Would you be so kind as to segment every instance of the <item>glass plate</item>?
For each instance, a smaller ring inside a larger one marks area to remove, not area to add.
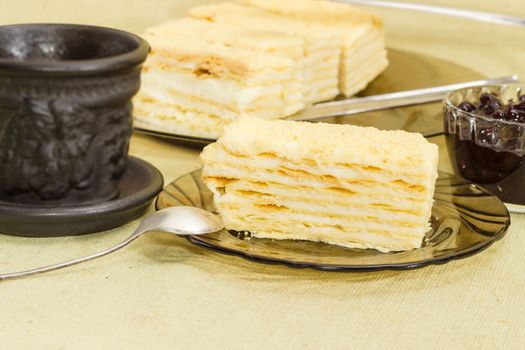
[[[475,254],[485,249],[497,240],[503,237],[510,223],[509,213],[501,201],[481,187],[449,174],[440,172],[434,197],[435,201],[432,211],[431,227],[421,248],[409,251],[385,253],[370,249],[351,249],[328,244],[303,241],[279,240],[239,237],[237,233],[224,230],[210,235],[188,237],[190,242],[222,252],[239,255],[259,262],[284,264],[295,267],[308,267],[327,270],[365,271],[387,269],[408,269],[443,263]],[[200,170],[196,170],[181,177],[166,186],[157,199],[156,206],[158,210],[173,206],[183,205],[196,206],[215,213],[212,194],[202,182]]]
[[[385,93],[415,89],[482,79],[486,78],[479,73],[455,63],[426,55],[394,49],[388,49],[389,66],[385,71],[367,86],[368,87],[357,96],[368,96]],[[419,132],[428,137],[438,134],[443,133],[443,115],[440,103],[432,103],[353,115],[320,119],[326,123],[349,124],[375,127],[387,130],[395,130],[402,129],[408,131]],[[167,139],[186,146],[201,147],[215,141],[214,139],[177,134],[169,130],[169,125],[153,125],[135,117],[133,129],[137,132]],[[410,74],[407,74],[407,67],[410,67]]]

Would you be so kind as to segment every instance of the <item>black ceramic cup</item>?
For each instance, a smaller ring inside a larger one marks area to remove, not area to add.
[[[93,26],[62,24],[23,24],[19,25],[0,26],[0,200],[14,203],[69,204],[84,204],[106,201],[118,195],[118,181],[125,170],[132,125],[132,109],[131,98],[140,88],[140,72],[149,50],[148,44],[138,36],[118,30]]]

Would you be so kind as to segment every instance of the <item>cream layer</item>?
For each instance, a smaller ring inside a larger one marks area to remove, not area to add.
[[[336,205],[346,207],[350,206],[363,207],[370,207],[394,213],[399,212],[415,215],[421,215],[425,214],[421,198],[404,195],[380,192],[369,193],[363,192],[353,191],[339,187],[309,187],[296,185],[292,186],[276,182],[266,183],[244,180],[245,179],[227,180],[220,178],[207,177],[206,179],[215,190],[220,194],[229,193],[250,196],[269,196],[282,197],[294,200],[298,200],[315,203],[323,203],[327,202]],[[312,188],[316,194],[313,198],[311,195]]]
[[[428,225],[417,228],[400,228],[398,224],[387,225],[383,228],[374,228],[372,223],[368,222],[355,225],[353,220],[343,221],[327,220],[327,223],[319,223],[319,215],[292,214],[268,208],[258,207],[251,211],[246,210],[240,211],[224,209],[221,214],[227,229],[241,231],[250,231],[254,237],[262,238],[304,240],[328,243],[353,248],[373,248],[384,252],[414,249],[420,247],[421,243],[428,228]]]
[[[350,74],[347,80],[343,81],[345,82],[340,85],[342,91],[344,91],[345,96],[351,96],[362,90],[372,81],[380,74],[381,74],[388,65],[388,61],[384,58],[380,58],[376,61],[367,62],[365,67],[361,70],[355,67],[352,71],[359,72],[358,74]]]
[[[146,111],[135,109],[134,126],[146,129],[186,136],[216,139],[220,136],[224,127],[229,121],[225,119],[191,110],[177,109],[179,110],[170,109],[168,114],[166,110],[161,109]]]
[[[259,116],[275,118],[287,116],[301,110],[304,106],[300,76],[271,83],[267,81],[266,85],[247,87],[237,81],[211,78],[200,78],[184,72],[158,72],[151,70],[142,75],[142,86],[139,96],[171,104],[177,104],[184,108],[195,109],[205,113],[232,118],[241,115],[253,115],[265,109],[269,114]]]
[[[228,192],[220,197],[219,204],[223,207],[235,208],[239,211],[250,211],[259,207],[268,207],[291,214],[295,214],[299,213],[313,215],[310,222],[328,224],[327,218],[335,220],[329,222],[344,225],[351,226],[358,223],[365,223],[372,222],[382,224],[394,224],[409,227],[419,227],[426,223],[421,217],[400,211],[394,212],[369,206],[342,205],[337,205],[329,201],[325,202],[319,201],[308,201],[303,198],[294,199],[282,196],[247,194],[242,192],[232,193]],[[375,227],[379,229],[380,225]]]
[[[242,75],[226,74],[226,63],[219,57],[215,57],[203,55],[202,57],[185,57],[169,56],[169,52],[157,52],[149,56],[143,69],[145,73],[152,71],[170,73],[185,73],[201,79],[213,78],[224,81],[235,81],[247,87],[264,85],[275,81],[298,80],[302,81],[303,62],[296,62],[290,59],[285,58],[281,58],[278,66],[272,66],[272,65],[249,68],[243,67],[244,70]],[[225,72],[215,72],[214,69],[223,69]],[[263,55],[263,57],[268,56],[272,55]]]
[[[358,39],[352,38],[351,42],[347,42],[343,48],[341,61],[340,80],[340,89],[346,96],[350,96],[363,89],[385,69],[388,65],[387,54],[384,45],[384,39],[382,30],[374,30],[365,34]]]
[[[429,174],[420,169],[382,167],[347,161],[334,163],[321,160],[311,159],[306,159],[296,160],[290,159],[278,153],[270,152],[264,152],[259,154],[255,157],[248,157],[228,149],[221,145],[216,144],[210,147],[206,151],[206,156],[212,158],[207,164],[211,166],[221,166],[236,169],[245,169],[246,171],[273,170],[278,170],[289,171],[291,175],[295,174],[299,176],[306,174],[323,177],[332,178],[342,181],[351,181],[365,178],[372,181],[395,182],[399,182],[414,187],[418,186],[423,188],[428,187]]]
[[[148,109],[156,109],[155,104],[162,105],[163,108],[171,108],[176,110],[180,108],[183,109],[195,110],[201,113],[213,115],[229,120],[233,120],[239,116],[248,116],[260,118],[271,119],[279,118],[283,115],[287,114],[286,106],[266,105],[262,105],[256,108],[251,108],[238,113],[233,106],[212,105],[212,101],[201,100],[182,95],[178,95],[171,91],[169,95],[169,102],[164,102],[143,91],[135,97],[133,101],[137,108]]]
[[[208,169],[207,166],[203,175],[209,185],[217,189],[217,194],[224,190],[220,185],[223,180],[229,182],[239,180],[255,183],[260,182],[271,184],[280,184],[284,186],[306,188],[312,189],[315,191],[321,191],[327,189],[338,189],[345,196],[349,199],[355,197],[360,197],[365,205],[367,203],[373,204],[378,207],[382,205],[389,208],[395,208],[398,203],[397,208],[413,210],[415,209],[425,214],[429,212],[431,205],[426,195],[412,193],[409,188],[398,183],[380,183],[364,179],[348,182],[331,179],[320,179],[313,176],[304,176],[304,178],[289,176],[282,172],[261,171],[254,174],[233,169],[222,169],[219,167]],[[359,196],[354,195],[356,192]]]

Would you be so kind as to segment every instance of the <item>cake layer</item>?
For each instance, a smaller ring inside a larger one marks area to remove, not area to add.
[[[232,80],[242,81],[248,84],[257,84],[261,79],[266,80],[277,79],[289,70],[298,70],[297,63],[291,59],[278,55],[267,54],[262,52],[256,53],[248,49],[226,46],[221,43],[212,43],[194,38],[181,38],[172,41],[168,38],[151,37],[145,36],[152,46],[148,59],[145,64],[146,71],[153,69],[168,71],[172,69],[179,70],[185,70],[193,73],[198,77],[213,77]]]
[[[366,176],[367,181],[394,182],[401,186],[405,186],[412,191],[418,186],[424,187],[429,179],[426,173],[414,171],[408,172],[404,169],[386,169],[358,163],[336,163],[324,162],[320,160],[308,160],[306,159],[298,161],[284,157],[276,153],[266,152],[255,157],[249,157],[233,154],[222,147],[210,147],[209,151],[214,160],[210,161],[207,165],[211,166],[215,165],[230,169],[249,172],[254,171],[278,172],[293,178],[316,178],[326,181],[354,182]]]
[[[249,122],[237,123],[230,126],[220,142],[229,153],[239,156],[252,157],[257,157],[261,154],[273,154],[298,163],[305,162],[340,165],[358,164],[364,167],[374,167],[395,172],[401,171],[407,174],[428,174],[435,171],[435,161],[438,151],[436,146],[427,142],[425,138],[419,133],[410,133],[402,130],[388,131],[380,131],[376,128],[320,123],[294,122],[282,120],[276,121],[269,124],[262,120],[253,119]],[[251,133],[255,129],[257,138]]]
[[[351,190],[342,187],[326,186],[296,182],[291,184],[284,181],[282,183],[274,182],[259,182],[248,177],[246,179],[228,180],[218,177],[220,172],[207,168],[210,174],[214,174],[213,177],[206,177],[209,183],[215,188],[223,188],[225,193],[241,194],[249,196],[265,196],[267,195],[314,203],[329,203],[346,207],[353,205],[357,207],[372,206],[381,210],[387,210],[391,212],[402,212],[410,214],[419,215],[423,214],[427,208],[425,206],[426,202],[414,196],[406,195],[397,192],[391,193],[386,193],[380,190],[372,192],[362,191],[357,187]],[[316,193],[316,197],[310,197],[309,190],[315,189]]]
[[[372,128],[317,123],[313,124],[287,121],[268,121],[242,118],[225,127],[225,132],[217,143],[207,146],[201,155],[204,181],[214,194],[215,204],[228,229],[251,232],[255,237],[278,239],[304,239],[358,248],[374,248],[381,251],[404,250],[419,247],[427,230],[435,181],[437,177],[437,146],[428,143],[421,135],[397,131],[382,131]]]
[[[155,130],[180,135],[217,139],[220,135],[224,127],[234,120],[190,109],[185,109],[178,105],[167,105],[154,100],[143,99],[143,96],[137,96],[134,102],[134,126],[150,130]]]
[[[270,14],[260,10],[231,3],[222,3],[196,7],[190,10],[189,14],[194,17],[218,23],[224,23],[251,30],[272,31],[300,37],[304,40],[304,71],[305,101],[310,102],[317,102],[331,99],[339,93],[338,82],[338,71],[341,48],[339,44],[339,33],[334,29],[324,25],[291,18],[287,18]],[[317,88],[312,80],[318,81],[324,77],[323,88]],[[326,71],[321,75],[316,73],[323,69]]]
[[[382,204],[395,203],[396,200],[404,200],[403,205],[412,204],[417,204],[422,209],[427,210],[427,205],[428,189],[414,191],[413,187],[397,181],[389,183],[369,180],[364,178],[359,180],[350,181],[340,181],[329,176],[321,177],[317,177],[303,172],[303,176],[291,176],[281,170],[273,171],[264,170],[247,172],[240,169],[235,169],[227,167],[213,166],[209,165],[203,176],[210,179],[210,183],[217,183],[215,179],[241,179],[252,182],[260,182],[275,183],[293,187],[301,187],[319,190],[330,189],[339,189],[344,194],[356,193],[374,198],[379,195],[382,199]]]
[[[356,25],[364,23],[367,24],[372,24],[376,26],[382,26],[382,20],[376,15],[370,12],[364,11],[356,7],[336,1],[314,0],[237,0],[238,3],[249,6],[255,7],[278,14],[316,21],[325,22],[329,22],[344,21]]]
[[[272,197],[257,201],[245,196],[232,196],[227,194],[219,197],[216,204],[228,229],[240,231],[249,231],[256,237],[278,239],[303,239],[341,245],[353,248],[373,248],[383,251],[412,249],[419,247],[428,226],[425,222],[411,222],[412,216],[396,214],[389,215],[376,209],[372,211],[362,208],[325,206],[318,204],[311,205],[307,202],[279,201]],[[367,243],[363,247],[358,243]]]
[[[279,228],[291,225],[307,227],[335,228],[341,231],[351,233],[359,233],[363,231],[367,233],[375,233],[379,236],[388,237],[395,237],[402,239],[409,237],[416,237],[421,238],[426,228],[417,223],[409,223],[402,220],[393,220],[387,217],[377,217],[371,216],[369,212],[364,211],[360,213],[351,213],[343,217],[339,217],[318,211],[313,208],[307,212],[301,210],[300,205],[294,208],[290,208],[284,205],[260,204],[254,203],[248,199],[244,201],[237,197],[230,197],[226,196],[218,202],[223,211],[228,211],[232,218],[238,217],[237,221],[260,221],[258,229],[253,231],[256,233],[261,230],[270,230],[275,229],[279,231],[285,231]],[[272,219],[271,223],[268,222],[268,217]],[[263,222],[265,218],[267,222]]]
[[[182,134],[193,129],[188,135],[212,138],[221,134],[224,125],[240,116],[256,116],[262,118],[281,118],[292,114],[304,108],[302,65],[287,57],[235,47],[227,47],[221,43],[213,43],[196,37],[178,38],[171,42],[169,35],[163,36],[152,35],[148,39],[153,47],[143,69],[141,89],[134,99],[136,118],[155,124],[162,121],[172,123],[165,126]]]
[[[340,73],[339,87],[343,94],[350,96],[362,90],[383,71],[388,65],[387,52],[384,45],[384,34],[382,29],[375,29],[362,36],[359,39],[343,48],[343,53],[341,59],[342,63]]]
[[[228,47],[234,47],[243,48],[270,54],[275,54],[290,58],[297,62],[301,62],[304,58],[304,41],[301,37],[265,30],[255,30],[223,22],[219,24],[201,19],[189,18],[184,18],[166,22],[146,30],[145,36],[152,37],[170,38],[172,40],[176,40],[180,38],[189,38],[199,40],[204,40],[211,43],[221,43]]]
[[[241,82],[219,79],[211,77],[205,78],[196,78],[193,73],[183,72],[163,72],[151,70],[142,75],[142,87],[137,99],[138,102],[141,97],[169,104],[176,104],[181,107],[195,110],[232,119],[240,115],[250,115],[265,118],[274,118],[292,114],[303,107],[300,81],[298,76],[280,81],[269,82],[256,86],[247,86]]]
[[[422,237],[427,229],[426,221],[414,220],[414,215],[379,210],[375,208],[372,212],[365,206],[360,207],[352,206],[338,206],[328,203],[297,201],[270,196],[255,199],[245,195],[233,195],[226,193],[217,200],[217,204],[221,209],[221,214],[225,213],[223,219],[228,222],[228,229],[252,232],[255,237],[264,237],[276,239],[305,239],[333,243],[336,239],[341,246],[356,247],[355,242],[367,242],[371,248],[372,244],[379,244],[375,248],[381,250],[395,250],[412,249],[420,245]]]
[[[424,213],[430,210],[428,199],[428,189],[424,185],[426,179],[398,173],[385,172],[378,169],[372,171],[353,166],[357,169],[318,165],[312,166],[308,164],[300,165],[281,160],[270,161],[236,156],[228,153],[219,144],[206,148],[206,158],[211,160],[207,162],[203,176],[213,188],[224,188],[223,199],[233,196],[237,198],[248,197],[260,204],[279,205],[290,208],[302,201],[315,211],[324,212],[318,206],[336,208],[340,206],[350,214],[353,208],[359,211],[373,208],[375,212],[394,212],[399,219],[405,216],[412,219],[404,219],[412,222],[417,219],[413,214]],[[309,190],[316,190],[315,200],[309,198]],[[418,184],[405,182],[409,177]],[[428,219],[420,215],[419,220]],[[227,179],[238,179],[233,182]],[[424,223],[417,221],[419,225]]]
[[[416,214],[405,212],[401,210],[396,210],[381,208],[374,208],[374,216],[370,216],[371,211],[367,205],[357,205],[353,202],[349,205],[338,205],[329,200],[327,201],[313,201],[305,196],[296,198],[286,196],[289,194],[284,192],[278,196],[265,193],[258,193],[243,191],[232,192],[229,190],[221,197],[220,204],[223,207],[235,208],[240,212],[251,212],[255,206],[255,212],[259,209],[274,209],[280,212],[290,214],[289,218],[292,219],[294,214],[299,214],[312,215],[308,221],[312,223],[332,223],[349,226],[352,226],[358,223],[376,223],[376,227],[384,227],[385,224],[395,223],[402,226],[394,229],[403,233],[404,227],[418,227],[427,222],[422,222],[422,218]],[[389,207],[396,203],[390,200]]]

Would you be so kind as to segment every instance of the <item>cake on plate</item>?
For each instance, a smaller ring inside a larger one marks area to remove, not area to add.
[[[228,230],[250,231],[254,237],[276,239],[308,240],[354,248],[372,248],[383,252],[408,250],[420,247],[429,226],[435,182],[437,178],[438,148],[419,134],[400,131],[382,131],[369,127],[247,118],[242,118],[226,126],[224,133],[218,141],[206,147],[201,154],[203,166],[203,180],[213,193],[215,205]]]

